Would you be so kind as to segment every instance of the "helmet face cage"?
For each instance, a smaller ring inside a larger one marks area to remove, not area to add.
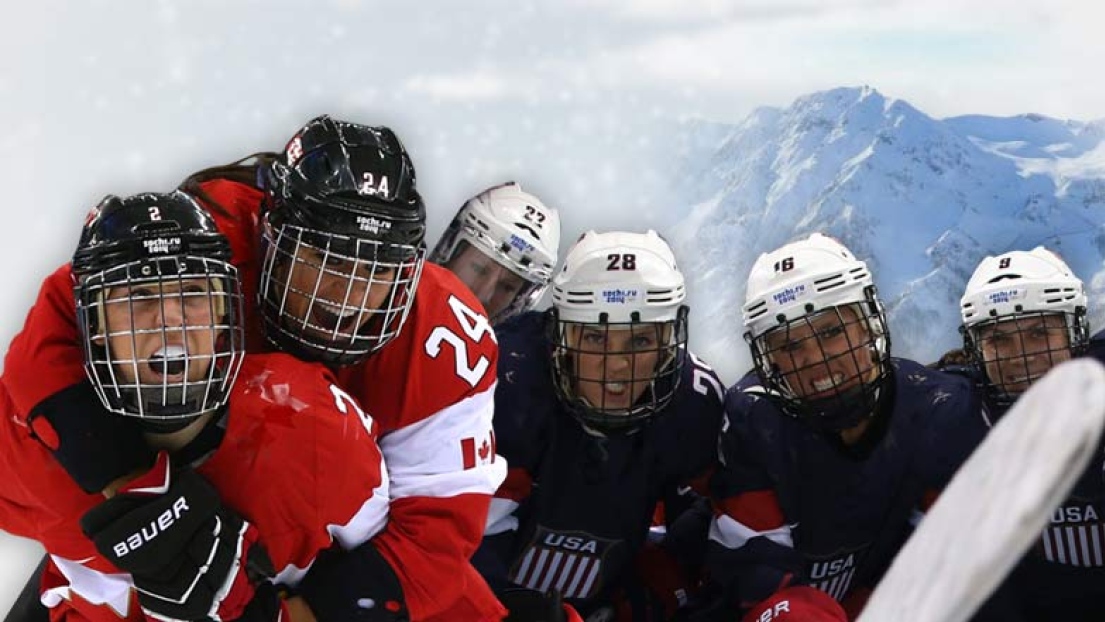
[[[990,403],[1000,407],[1008,407],[1032,384],[1057,364],[1085,353],[1089,340],[1089,328],[1083,306],[1074,313],[1037,311],[1012,314],[977,323],[964,330],[964,348],[979,371],[983,388]]]
[[[263,229],[265,252],[259,289],[259,300],[268,339],[277,347],[301,358],[336,365],[352,365],[380,349],[399,334],[410,312],[425,257],[425,249],[420,245],[402,245],[309,229],[288,223],[276,225],[266,216]]]
[[[674,397],[679,385],[685,360],[688,329],[688,308],[681,305],[674,320],[655,322],[617,322],[587,323],[561,320],[556,309],[549,310],[547,336],[552,352],[552,372],[557,394],[573,416],[586,426],[601,432],[628,431],[661,414]],[[643,390],[634,400],[633,395],[644,384]]]
[[[245,354],[242,297],[236,268],[224,261],[196,255],[181,255],[127,262],[83,276],[76,290],[78,321],[82,336],[86,371],[106,409],[118,414],[164,421],[189,419],[225,405]]]
[[[750,332],[745,335],[750,345],[756,371],[764,387],[771,391],[787,413],[821,429],[839,431],[853,427],[875,412],[880,391],[891,376],[889,335],[886,328],[885,315],[871,286],[866,291],[866,302],[839,305],[794,319],[755,337]]]

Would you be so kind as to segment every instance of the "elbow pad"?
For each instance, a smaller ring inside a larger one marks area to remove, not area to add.
[[[148,469],[154,462],[155,454],[145,442],[139,420],[113,413],[105,409],[90,382],[83,381],[53,394],[38,404],[27,419],[33,436],[47,448],[75,482],[87,493],[97,494],[118,478]]]

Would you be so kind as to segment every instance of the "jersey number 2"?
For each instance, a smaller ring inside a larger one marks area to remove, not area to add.
[[[473,387],[477,386],[487,371],[490,363],[488,359],[482,355],[471,365],[469,360],[467,342],[455,331],[445,326],[438,326],[431,333],[425,344],[425,351],[430,357],[435,359],[439,356],[443,344],[451,345],[455,355],[455,373]],[[471,309],[455,296],[451,295],[447,301],[462,332],[473,342],[478,343],[488,334],[494,342],[495,335],[486,317]]]

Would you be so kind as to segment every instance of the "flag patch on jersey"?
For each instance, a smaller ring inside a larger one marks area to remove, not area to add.
[[[1075,504],[1069,503],[1056,509],[1052,515],[1050,524],[1044,531],[1036,548],[1049,562],[1079,567],[1105,567],[1105,556],[1102,551],[1105,546],[1105,528],[1095,507],[1089,503]]]
[[[598,592],[602,585],[602,570],[608,554],[618,541],[599,538],[585,532],[571,531],[554,531],[539,526],[530,542],[524,549],[509,578],[513,583],[531,589],[544,592],[552,588],[558,589],[565,598],[589,598]]]
[[[810,560],[809,573],[812,586],[828,594],[836,600],[841,601],[847,594],[854,576],[863,552],[867,547],[825,559]]]

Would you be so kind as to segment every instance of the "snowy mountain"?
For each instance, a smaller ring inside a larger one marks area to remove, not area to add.
[[[869,87],[836,89],[801,97],[786,109],[760,108],[736,126],[698,121],[684,123],[678,132],[682,151],[676,187],[686,207],[677,211],[668,230],[688,278],[692,307],[692,346],[732,382],[750,365],[739,319],[746,276],[757,255],[818,230],[840,239],[871,266],[889,312],[894,354],[928,362],[958,343],[958,300],[969,275],[983,256],[1042,244],[1060,253],[1100,298],[1105,286],[1105,122],[1062,121],[1032,114],[1003,119],[976,115],[936,120],[903,101],[889,98]],[[1093,324],[1101,327],[1105,305],[1090,307]]]

